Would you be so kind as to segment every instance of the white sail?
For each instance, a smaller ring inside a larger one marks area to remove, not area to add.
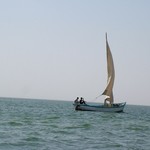
[[[106,36],[106,46],[107,60],[107,73],[108,71],[107,85],[103,93],[102,94],[102,95],[106,95],[106,97],[107,101],[108,101],[112,104],[114,102],[113,93],[113,89],[115,74],[114,65],[112,56],[108,42],[107,37],[107,33]]]

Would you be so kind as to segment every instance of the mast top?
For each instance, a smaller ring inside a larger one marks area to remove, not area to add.
[[[107,42],[107,32],[105,33],[106,39]]]

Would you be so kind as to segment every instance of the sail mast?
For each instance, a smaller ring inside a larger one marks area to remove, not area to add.
[[[114,102],[113,95],[113,89],[115,74],[114,65],[112,56],[108,42],[107,37],[107,32],[106,34],[106,48],[107,62],[107,71],[108,75],[107,80],[107,85],[103,93],[102,94],[102,95],[106,95],[106,97],[107,101],[108,101],[112,104]]]

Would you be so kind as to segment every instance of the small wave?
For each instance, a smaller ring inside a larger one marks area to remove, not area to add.
[[[47,125],[53,128],[59,128],[58,125],[52,124],[51,125]]]
[[[126,128],[129,130],[137,131],[141,131],[148,130],[148,127],[142,126],[133,126]]]
[[[22,126],[23,124],[21,122],[11,121],[7,123],[10,125],[13,126]]]
[[[91,126],[91,124],[86,123],[82,125],[84,128],[90,128]]]
[[[87,129],[91,128],[91,124],[85,123],[86,124],[76,125],[64,127],[64,129],[77,129],[78,128]]]
[[[73,134],[66,130],[56,130],[51,132],[57,134],[63,134],[61,135],[68,134]]]
[[[58,116],[52,116],[46,119],[50,120],[55,120],[61,118]]]
[[[26,138],[22,140],[25,140],[23,141],[34,142],[41,141],[41,139],[37,137],[33,136],[29,137]]]

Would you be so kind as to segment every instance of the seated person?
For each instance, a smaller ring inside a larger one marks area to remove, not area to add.
[[[79,103],[79,98],[78,96],[74,102],[75,103]]]
[[[85,104],[85,102],[83,98],[81,96],[80,103],[81,104]]]

